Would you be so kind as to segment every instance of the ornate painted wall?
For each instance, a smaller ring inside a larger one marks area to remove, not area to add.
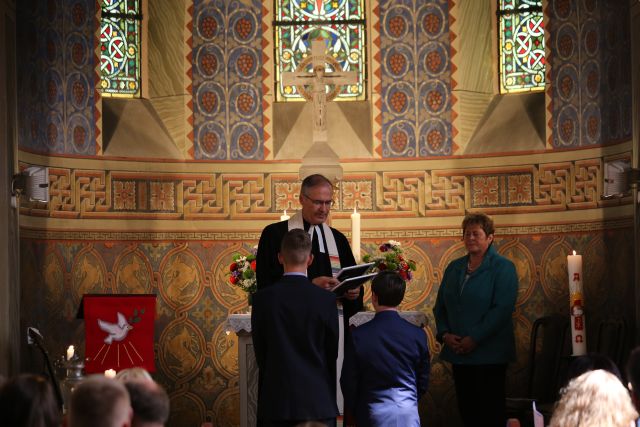
[[[548,62],[552,96],[551,111],[551,127],[556,130],[549,138],[553,148],[585,146],[627,140],[631,137],[631,116],[629,106],[631,101],[630,46],[629,26],[620,23],[620,16],[628,16],[628,2],[585,0],[587,1],[550,0],[547,9],[549,38],[548,45],[551,55]]]
[[[255,232],[232,232],[202,233],[196,239],[182,233],[154,233],[152,241],[126,233],[47,233],[25,231],[22,241],[23,326],[37,326],[50,341],[51,354],[60,355],[71,342],[82,347],[84,326],[75,316],[81,295],[85,293],[153,293],[157,294],[156,350],[157,378],[169,391],[172,401],[171,426],[196,426],[205,419],[213,420],[215,426],[233,426],[239,423],[239,406],[237,338],[226,333],[225,320],[229,313],[246,310],[246,296],[228,283],[227,268],[233,252],[250,250],[260,235]],[[574,232],[561,232],[568,227],[527,225],[498,228],[497,249],[516,263],[520,285],[514,320],[517,338],[518,360],[510,369],[508,379],[510,393],[520,393],[526,377],[526,358],[530,328],[535,319],[546,314],[568,312],[568,289],[565,264],[566,254],[575,249],[584,256],[585,297],[588,321],[614,314],[633,318],[633,289],[630,269],[633,244],[628,220],[608,223],[586,223],[574,228]],[[409,286],[402,308],[424,311],[429,318],[428,335],[434,359],[430,389],[422,404],[424,418],[428,425],[452,426],[456,417],[450,367],[438,360],[439,347],[434,338],[432,309],[440,280],[447,263],[465,253],[458,228],[433,228],[400,231],[366,229],[363,251],[373,253],[379,243],[390,238],[399,239],[408,253],[419,264],[416,276]]]
[[[381,1],[379,5],[380,21],[380,37],[375,41],[379,43],[381,70],[381,101],[382,139],[381,154],[383,158],[398,157],[410,158],[449,155],[453,153],[451,115],[452,91],[451,70],[452,66],[449,25],[449,2],[445,0],[429,2],[415,1]]]
[[[193,6],[193,35],[190,40],[193,50],[191,55],[192,65],[190,73],[193,79],[192,87],[193,101],[193,132],[194,158],[199,159],[243,160],[264,158],[263,142],[262,83],[262,10],[258,1],[253,1],[249,6],[237,1],[196,1]]]
[[[21,90],[18,102],[21,115],[18,139],[21,149],[54,154],[93,155],[99,151],[96,141],[97,131],[96,120],[99,115],[96,105],[99,96],[96,91],[96,82],[99,60],[95,53],[97,42],[95,35],[99,24],[96,13],[97,2],[86,0],[71,0],[57,1],[32,0],[19,3],[17,8],[18,38],[23,43],[19,50],[24,54],[18,62],[18,83]]]
[[[84,327],[74,316],[82,293],[154,292],[158,297],[156,333],[157,377],[172,395],[172,426],[196,425],[208,419],[218,426],[238,426],[237,338],[224,332],[227,314],[247,309],[245,296],[227,283],[226,271],[232,252],[250,250],[264,225],[277,220],[282,210],[298,209],[298,161],[273,161],[271,146],[272,61],[271,1],[236,1],[234,10],[225,1],[185,0],[183,50],[184,115],[185,162],[105,158],[100,147],[100,97],[93,92],[98,63],[95,58],[95,0],[29,1],[18,7],[25,50],[20,67],[19,134],[21,166],[34,164],[50,166],[50,204],[24,204],[21,208],[22,326],[38,325],[51,345],[51,354],[61,354],[70,342],[82,346]],[[448,261],[463,254],[459,225],[466,211],[481,210],[494,215],[498,228],[497,248],[516,262],[521,283],[515,317],[519,359],[509,371],[509,391],[522,393],[529,333],[532,322],[544,313],[565,312],[569,301],[564,268],[565,255],[573,248],[585,256],[586,305],[588,320],[620,313],[633,320],[632,209],[630,198],[602,201],[603,162],[630,156],[630,90],[624,46],[629,32],[615,33],[610,10],[623,15],[622,2],[552,0],[545,4],[549,55],[546,151],[476,157],[458,155],[454,71],[466,60],[452,45],[464,35],[464,27],[453,33],[458,1],[371,2],[370,20],[372,111],[373,125],[372,158],[344,162],[345,175],[338,188],[332,224],[349,235],[349,215],[355,206],[362,215],[364,252],[390,238],[399,239],[419,265],[416,279],[411,283],[404,308],[423,310],[429,317],[442,273]],[[449,367],[439,361],[432,323],[428,328],[434,360],[431,388],[421,407],[427,425],[456,425],[454,397]],[[24,368],[37,369],[30,349],[23,348]]]

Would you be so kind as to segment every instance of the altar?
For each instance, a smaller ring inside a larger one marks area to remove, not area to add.
[[[240,427],[256,426],[257,422],[258,371],[258,367],[255,358],[251,334],[251,316],[248,312],[241,314],[230,314],[227,320],[227,331],[236,333],[238,337],[238,361],[240,396]],[[427,318],[423,312],[415,311],[404,311],[400,312],[402,318],[417,326],[424,328],[427,324]],[[375,314],[372,310],[357,313],[349,319],[349,327],[357,327],[371,320]]]

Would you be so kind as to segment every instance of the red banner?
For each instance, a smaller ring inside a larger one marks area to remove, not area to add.
[[[155,372],[154,353],[153,349],[156,295],[84,295],[83,300],[83,306],[86,336],[85,349],[86,364],[85,369],[87,373],[102,373],[110,368],[119,371],[126,368],[141,367],[150,372]]]

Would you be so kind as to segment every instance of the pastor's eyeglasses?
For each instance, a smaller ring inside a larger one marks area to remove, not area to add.
[[[309,197],[305,194],[301,194],[310,201],[312,202],[315,207],[318,207],[325,206],[329,208],[333,207],[334,201],[332,200],[321,200],[313,199]]]

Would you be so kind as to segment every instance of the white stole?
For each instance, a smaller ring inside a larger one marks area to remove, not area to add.
[[[333,275],[334,275],[341,269],[339,254],[333,233],[328,225],[324,223],[317,225],[310,225],[308,232],[313,241],[313,231],[317,229],[319,249],[321,253],[326,253],[325,246],[322,238],[322,234],[318,228],[322,226],[329,256]],[[288,221],[288,230],[297,229],[304,229],[304,224],[302,214],[301,212],[296,212]]]

